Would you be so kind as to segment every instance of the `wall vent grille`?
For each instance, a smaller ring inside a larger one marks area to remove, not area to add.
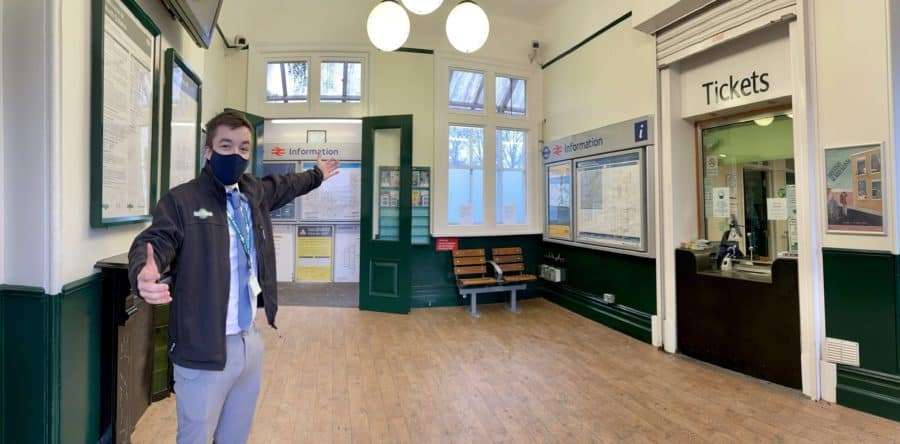
[[[832,338],[826,338],[824,346],[824,360],[829,362],[859,367],[859,342],[850,341]]]

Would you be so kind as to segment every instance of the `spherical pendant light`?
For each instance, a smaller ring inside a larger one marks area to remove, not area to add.
[[[411,12],[418,15],[426,15],[432,13],[440,7],[442,0],[401,0],[404,6]]]
[[[401,47],[406,41],[409,35],[410,29],[410,21],[405,9],[398,3],[394,0],[384,0],[373,8],[368,17],[367,24],[367,32],[372,44],[382,51],[393,51]]]
[[[486,41],[488,37],[490,29],[490,24],[487,16],[483,10],[477,4],[470,0],[464,0],[451,10],[446,23],[446,33],[451,44],[459,51],[465,53],[471,53],[476,51],[482,47]]]

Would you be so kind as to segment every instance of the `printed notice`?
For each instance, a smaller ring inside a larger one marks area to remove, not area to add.
[[[296,253],[297,258],[295,279],[299,282],[331,282],[332,277],[333,235],[333,225],[318,225],[316,226],[299,226],[297,230]]]
[[[713,190],[713,217],[727,218],[731,215],[730,200],[730,187],[715,187]]]
[[[334,272],[334,282],[359,282],[360,245],[360,225],[337,225],[335,231]]]
[[[154,38],[119,1],[107,0],[105,4],[104,26],[103,95],[102,123],[103,127],[101,213],[103,219],[141,216],[149,214],[151,145],[153,122],[153,53]]]
[[[273,239],[276,257],[276,277],[278,282],[290,282],[294,280],[294,251],[296,235],[296,230],[294,226],[286,225],[273,225]]]
[[[196,177],[198,157],[198,129],[197,124],[199,104],[197,100],[199,93],[199,86],[175,63],[172,74],[172,105],[170,153],[169,189],[187,182]]]
[[[788,211],[787,198],[767,198],[767,216],[769,220],[783,221],[788,219]]]

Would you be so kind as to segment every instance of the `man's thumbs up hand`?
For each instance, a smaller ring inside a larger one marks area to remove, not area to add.
[[[170,303],[172,299],[170,295],[168,284],[158,283],[160,275],[154,254],[152,245],[148,241],[147,248],[146,263],[137,278],[138,284],[138,290],[141,297],[147,302],[153,305]]]

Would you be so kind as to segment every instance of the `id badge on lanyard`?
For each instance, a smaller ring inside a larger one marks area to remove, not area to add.
[[[250,239],[252,223],[248,222],[246,233],[242,232],[239,228],[232,215],[226,212],[229,222],[237,235],[243,251],[247,259],[249,276],[248,281],[249,288],[253,296],[258,296],[262,291],[253,264],[253,259],[250,246]],[[249,215],[244,211],[243,204],[238,208],[231,207],[233,211],[240,211],[243,216],[245,221],[249,221]]]

